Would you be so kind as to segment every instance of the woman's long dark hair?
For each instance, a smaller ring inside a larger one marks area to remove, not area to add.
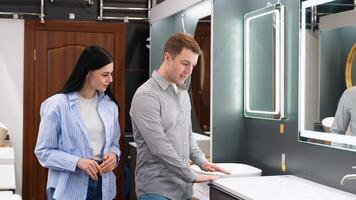
[[[103,48],[98,46],[93,45],[86,48],[84,50],[80,56],[69,78],[61,90],[56,93],[68,93],[78,91],[83,87],[86,77],[89,71],[93,71],[101,68],[113,62],[113,60],[109,53]],[[119,107],[119,105],[113,94],[109,85],[105,91],[105,94],[109,96],[113,102],[115,102]]]

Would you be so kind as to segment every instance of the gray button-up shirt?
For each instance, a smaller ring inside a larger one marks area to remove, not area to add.
[[[344,91],[344,92],[339,101],[338,106],[332,126],[332,132],[340,134],[345,134],[349,126],[350,126],[351,135],[356,136],[356,87],[352,87]]]
[[[136,92],[132,101],[130,112],[132,123],[134,139],[137,145],[136,188],[136,193],[138,197],[144,194],[160,194],[174,200],[181,200],[191,198],[192,194],[192,183],[195,178],[195,174],[189,169],[189,159],[200,166],[207,161],[204,155],[200,150],[193,136],[191,126],[191,108],[190,99],[187,91],[178,88],[177,93],[173,86],[156,72],[153,72],[152,77],[141,86]]]

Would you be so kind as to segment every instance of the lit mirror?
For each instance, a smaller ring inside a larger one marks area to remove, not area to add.
[[[269,4],[264,8],[245,14],[244,19],[244,105],[244,113],[246,117],[279,120],[284,117],[284,75],[284,62],[284,6],[278,3],[273,5]]]
[[[299,96],[299,140],[303,142],[307,142],[326,146],[356,151],[356,104],[354,98],[356,95],[356,88],[351,88],[356,79],[356,70],[352,70],[352,65],[355,67],[353,56],[355,56],[356,30],[356,11],[353,3],[344,3],[340,1],[326,0],[310,0],[302,2],[301,15],[300,39]]]

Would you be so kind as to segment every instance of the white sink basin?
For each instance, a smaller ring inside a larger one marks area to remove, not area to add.
[[[209,172],[203,171],[196,165],[192,165],[191,168],[194,172],[199,173],[213,175],[217,175],[222,179],[234,177],[246,177],[257,176],[261,176],[262,172],[263,171],[259,169],[249,165],[238,163],[215,163],[218,165],[231,172],[231,174],[229,175],[224,174],[220,172]],[[194,192],[193,196],[201,200],[208,200],[209,198],[209,187],[207,183],[195,183],[193,187],[194,191]]]
[[[281,176],[271,176],[249,177],[239,177],[219,179],[213,182],[213,185],[239,197],[249,200],[264,200],[268,199],[279,200],[350,200],[356,200],[356,195],[333,188],[291,175],[283,175]]]

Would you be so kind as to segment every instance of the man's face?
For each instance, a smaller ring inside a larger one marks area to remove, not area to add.
[[[169,82],[174,83],[178,85],[183,85],[186,79],[191,75],[193,68],[197,63],[198,57],[199,55],[186,48],[183,48],[182,51],[173,58],[172,55],[166,52],[164,55],[164,57],[166,64],[166,78],[167,78]]]

